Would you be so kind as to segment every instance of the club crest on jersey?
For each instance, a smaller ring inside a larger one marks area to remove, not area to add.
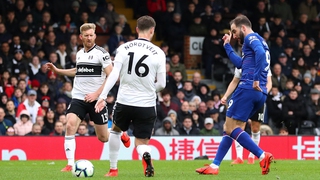
[[[249,40],[249,44],[251,44],[253,42],[251,41],[258,40],[257,36],[253,36],[255,35],[251,36],[247,39]]]

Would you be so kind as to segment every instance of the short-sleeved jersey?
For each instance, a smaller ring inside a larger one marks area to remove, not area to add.
[[[242,75],[242,70],[237,68],[235,68],[234,75],[235,77],[240,79]],[[272,73],[270,69],[269,69],[267,77],[268,76],[272,76]]]
[[[76,59],[76,74],[74,80],[74,86],[72,92],[72,98],[83,100],[86,94],[95,92],[101,87],[106,77],[104,69],[112,63],[109,53],[103,48],[95,44],[91,49],[86,52],[83,48],[77,52]]]
[[[267,76],[270,66],[270,54],[268,45],[260,35],[256,33],[252,33],[250,34],[249,34],[245,37],[244,42],[242,49],[243,54],[242,61],[242,75],[240,79],[239,88],[250,89],[252,89],[253,83],[256,79],[260,82],[260,86],[265,94],[267,94],[267,90],[266,86],[267,82]]]
[[[165,73],[166,71],[165,67],[166,61],[165,55],[163,51],[158,47],[150,42],[144,39],[138,39],[125,43],[118,47],[114,62],[122,63],[122,67],[120,71],[120,84],[117,98],[117,102],[122,104],[127,105],[138,107],[151,107],[156,105],[156,91],[155,82],[157,73]]]

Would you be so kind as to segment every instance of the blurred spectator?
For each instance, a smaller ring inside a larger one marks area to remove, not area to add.
[[[24,0],[17,0],[15,4],[15,9],[16,19],[20,22],[25,19],[26,15],[27,15],[27,11],[26,9]]]
[[[182,101],[182,104],[179,110],[180,111],[177,111],[178,119],[180,122],[184,122],[183,121],[186,117],[190,117],[191,118],[192,113],[189,108],[189,104],[188,101],[184,101],[183,103]]]
[[[320,76],[317,72],[317,67],[315,66],[311,66],[310,68],[311,80],[313,84],[317,84],[320,83]]]
[[[281,129],[280,127],[279,134],[280,135],[285,136],[289,135],[288,130],[286,127],[282,127]]]
[[[217,29],[214,28],[209,31],[210,34],[204,38],[203,44],[202,57],[203,64],[205,68],[205,76],[207,79],[211,79],[212,77],[213,66],[215,66],[214,68],[218,70],[216,71],[215,72],[217,75],[221,72],[225,73],[227,68],[226,64],[219,60],[223,57],[222,56],[223,52],[221,39],[218,37],[218,33]],[[216,72],[218,71],[220,72],[218,73]]]
[[[41,116],[42,115],[42,111],[41,106],[36,100],[37,96],[37,92],[33,90],[29,90],[27,94],[28,95],[26,100],[20,104],[19,105],[17,109],[16,117],[19,117],[22,110],[27,110],[29,113],[31,118],[31,122],[34,123],[35,123],[36,119],[37,116]]]
[[[8,67],[9,64],[11,64],[11,62],[14,57],[12,53],[10,52],[10,48],[11,48],[9,44],[10,43],[4,42],[2,44],[1,42],[1,47],[0,56],[2,57],[5,67]]]
[[[12,123],[13,124],[17,123],[16,122],[16,108],[13,101],[10,99],[9,99],[6,104],[5,111],[5,117],[3,118],[10,120]]]
[[[126,38],[122,35],[122,31],[123,31],[122,27],[118,25],[117,24],[114,28],[114,32],[110,37],[107,42],[107,44],[109,48],[109,53],[112,54],[113,54],[119,45],[120,42],[127,42]]]
[[[30,51],[32,55],[32,56],[36,56],[37,53],[40,48],[37,43],[37,40],[35,35],[31,35],[28,40],[28,41],[27,45],[28,44],[26,48],[28,49],[26,50],[30,50]]]
[[[276,36],[278,37],[275,37],[275,42],[271,45],[270,49],[271,55],[271,63],[272,67],[276,62],[273,61],[279,58],[278,57],[282,54],[281,53],[285,52],[284,51],[283,41],[282,38],[280,36]]]
[[[182,125],[180,121],[178,119],[177,112],[173,110],[170,110],[167,115],[167,117],[170,117],[172,121],[172,127],[177,130],[181,127],[182,127]]]
[[[287,62],[291,64],[295,61],[296,61],[297,54],[298,53],[294,51],[294,45],[290,43],[288,43],[284,45],[284,52],[286,55],[288,59],[287,58]]]
[[[12,127],[13,125],[11,121],[10,120],[3,118],[5,117],[5,113],[4,108],[0,107],[0,135],[5,135],[7,130],[10,126]]]
[[[200,13],[203,12],[204,8],[204,6],[202,5],[204,5],[202,0],[192,0],[192,4],[193,2],[195,6],[195,11],[196,13]]]
[[[15,107],[18,107],[19,105],[22,101],[22,90],[18,88],[14,88],[14,92],[11,98],[13,100]]]
[[[58,117],[58,121],[62,122],[63,126],[64,126],[64,130],[66,130],[66,122],[67,124],[66,116],[67,115],[63,114]]]
[[[40,125],[35,123],[35,124],[32,125],[32,131],[25,135],[28,136],[38,136],[42,135],[41,132],[41,126]]]
[[[194,128],[193,125],[192,120],[190,116],[185,116],[182,120],[182,126],[178,131],[180,135],[185,136],[193,136],[198,135],[200,134],[200,130],[198,128]]]
[[[70,37],[70,39],[68,43],[66,45],[66,50],[67,54],[71,56],[71,53],[74,52],[76,53],[77,52],[78,44],[79,46],[78,41],[78,36],[76,34],[72,34]],[[68,69],[67,67],[66,69]]]
[[[0,23],[0,44],[4,43],[5,42],[11,42],[12,35],[9,33],[7,31],[4,23]]]
[[[118,19],[119,21],[114,24],[113,27],[120,26],[122,28],[121,35],[125,36],[126,39],[131,33],[132,35],[132,30],[130,26],[127,22],[127,20],[125,16],[121,14]]]
[[[40,86],[40,87],[37,94],[37,102],[40,103],[45,99],[48,100],[50,105],[52,106],[54,103],[54,97],[49,88],[49,85],[46,83],[42,83]]]
[[[104,15],[107,21],[108,26],[111,28],[113,28],[113,26],[117,21],[118,23],[119,18],[119,14],[117,13],[116,13],[114,5],[112,2],[107,2],[107,7],[105,11],[104,10]]]
[[[273,135],[273,131],[272,130],[268,125],[264,124],[263,123],[260,127],[260,133],[262,136],[267,135],[268,136]]]
[[[15,134],[14,128],[10,126],[10,127],[7,128],[6,133],[5,135],[10,136],[14,136]]]
[[[201,22],[201,18],[200,15],[195,15],[193,19],[193,21],[190,25],[188,29],[188,34],[191,36],[206,36],[207,34],[207,29],[206,25]]]
[[[200,131],[200,135],[211,136],[218,136],[220,135],[219,131],[213,128],[214,127],[213,120],[212,118],[208,117],[204,120],[204,129],[203,127]]]
[[[291,8],[291,6],[285,1],[287,0],[279,0],[279,1],[273,4],[272,6],[272,10],[271,10],[273,14],[278,15],[280,16],[278,17],[281,17],[284,22],[290,21],[291,23],[293,20],[293,14]]]
[[[257,4],[250,17],[253,27],[256,26],[261,19],[262,18],[264,18],[266,22],[269,22],[273,20],[273,19],[270,12],[269,13],[269,9],[266,5],[266,1],[262,0],[258,0]]]
[[[52,29],[53,23],[51,19],[51,15],[49,11],[44,11],[42,14],[42,20],[38,25],[38,26],[47,31],[50,31],[51,27]],[[56,23],[55,26],[57,26]]]
[[[209,31],[210,31],[210,25],[214,20],[214,14],[212,12],[212,7],[208,4],[206,5],[205,6],[204,13],[203,11],[200,15],[202,19],[202,23],[206,25]],[[218,31],[217,33],[219,33]]]
[[[76,27],[80,27],[78,26],[80,23],[80,18],[82,13],[80,9],[80,5],[79,1],[75,0],[72,3],[70,13],[71,18],[73,22],[74,22]]]
[[[28,12],[25,17],[26,22],[28,23],[28,27],[32,32],[34,35],[42,28],[38,27],[38,25],[34,23],[33,16],[31,12]]]
[[[194,22],[194,18],[198,16],[201,18],[200,13],[201,12],[196,12],[196,6],[194,2],[189,2],[188,7],[188,9],[187,10],[183,12],[182,16],[182,20],[185,24],[185,25],[188,29],[190,25]]]
[[[84,124],[80,124],[77,131],[76,136],[89,136],[88,131],[88,129],[86,125]]]
[[[173,77],[174,81],[172,85],[172,94],[175,94],[176,95],[178,90],[182,90],[183,88],[182,74],[181,71],[177,70],[174,72],[173,73]]]
[[[315,126],[320,127],[320,91],[314,88],[310,90],[310,97],[307,97],[306,100],[306,106],[308,115],[307,119],[312,121],[317,125]]]
[[[281,73],[282,73],[287,77],[289,77],[291,75],[292,69],[292,65],[289,61],[288,63],[288,58],[286,54],[282,53],[281,53],[278,58],[278,62],[280,64],[281,68]],[[276,63],[277,65],[277,62],[273,65],[274,67],[275,65]]]
[[[166,118],[162,120],[162,126],[155,131],[155,135],[158,136],[178,136],[179,134],[179,132],[175,129],[174,128],[172,123],[172,119],[170,117],[166,117]]]
[[[301,89],[302,87],[301,94],[304,98],[305,97],[309,96],[310,92],[310,91],[312,88],[314,84],[312,83],[310,71],[309,70],[307,71],[306,72],[303,77],[303,81],[301,83]]]
[[[178,104],[177,104],[173,102],[172,102],[171,98],[171,94],[169,90],[167,89],[163,89],[161,92],[162,102],[160,102],[160,105],[164,113],[166,114],[171,110],[178,111],[179,109],[179,108]]]
[[[38,72],[35,74],[34,79],[38,80],[41,84],[45,82],[47,82],[48,78],[47,77],[47,68],[46,63],[48,62],[44,61],[42,63],[41,61],[41,66]]]
[[[52,134],[54,132],[55,122],[55,115],[53,110],[52,109],[48,109],[47,113],[46,111],[46,116],[44,118],[44,124],[43,128],[42,133],[46,135]]]
[[[170,69],[171,73],[173,73],[174,74],[177,70],[181,72],[182,78],[182,80],[183,82],[187,80],[187,75],[185,65],[180,62],[181,58],[181,57],[178,53],[174,53],[173,55],[172,53],[170,64]]]
[[[311,24],[308,20],[308,15],[306,14],[301,14],[299,17],[299,19],[296,25],[295,31],[296,29],[296,35],[300,34],[298,33],[303,33],[309,38],[313,36],[313,30]]]
[[[185,96],[185,100],[189,102],[190,102],[195,95],[196,95],[193,89],[192,82],[190,81],[185,81],[184,84],[183,88]]]
[[[210,110],[209,109],[208,115],[209,113],[210,118],[212,118],[214,122],[213,124],[214,124],[213,128],[217,130],[221,136],[222,134],[223,136],[223,125],[225,121],[224,120],[220,115],[219,110],[214,108]]]
[[[47,77],[48,75],[48,86],[50,90],[51,96],[55,98],[59,96],[60,93],[59,90],[63,85],[62,81],[59,80],[58,77],[56,73],[52,71],[49,71]]]
[[[64,42],[60,42],[58,45],[58,48],[56,52],[57,60],[63,69],[64,68],[65,68],[68,61],[70,61],[69,57],[66,51],[66,44]]]
[[[191,109],[193,108],[195,109],[192,110],[192,116],[193,126],[194,128],[198,128],[199,130],[203,128],[204,128],[204,120],[203,118],[199,116],[198,112],[195,110],[198,109],[193,107],[197,106],[195,104],[195,103],[190,102],[189,105]]]
[[[182,89],[178,89],[176,95],[177,96],[172,97],[172,101],[176,103],[176,105],[177,103],[180,108],[182,104],[185,100],[185,95],[183,90]]]
[[[33,10],[31,10],[34,20],[35,24],[40,24],[42,20],[42,15],[45,11],[46,9],[44,0],[36,0],[35,7]]]
[[[67,27],[66,22],[62,21],[59,25],[58,28],[55,29],[56,40],[54,41],[58,42],[58,46],[63,43],[66,43],[70,38],[71,34],[68,30]]]
[[[112,26],[108,26],[108,23],[105,17],[104,16],[100,16],[98,21],[96,23],[95,21],[96,27],[96,34],[99,35],[109,35],[112,28]]]
[[[77,28],[76,24],[71,17],[71,14],[69,13],[65,13],[63,19],[64,20],[60,23],[64,22],[62,23],[65,23],[67,31],[70,33],[75,33],[77,32]]]
[[[172,51],[178,53],[182,53],[183,51],[183,47],[184,37],[187,33],[187,30],[184,24],[182,23],[181,18],[181,14],[177,13],[174,13],[172,20],[173,21],[169,21],[164,27],[166,27],[164,35],[164,39],[168,44]]]
[[[316,5],[313,4],[312,0],[304,0],[304,2],[301,2],[299,6],[299,14],[306,14],[308,18],[308,21],[318,22],[319,20],[319,18]]]
[[[200,97],[201,101],[202,101],[206,102],[211,99],[211,97],[209,93],[210,92],[210,88],[207,86],[209,85],[203,84],[201,85],[200,86],[200,90],[199,94],[196,94]]]
[[[269,114],[267,114],[271,121],[269,120],[268,122],[272,129],[274,129],[274,131],[282,126],[284,119],[283,121],[282,114],[282,99],[284,98],[282,93],[280,92],[278,87],[277,86],[273,86],[268,96],[266,101],[268,110],[267,113]]]
[[[7,30],[10,34],[14,34],[17,29],[19,24],[17,23],[19,23],[15,17],[15,13],[14,10],[10,10],[10,8],[7,12],[6,16],[7,16],[5,25]]]
[[[28,44],[29,39],[32,34],[32,30],[30,28],[29,30],[28,23],[27,21],[21,21],[19,24],[19,29],[14,33],[17,34],[20,38],[21,42],[26,45],[27,44]]]
[[[47,41],[43,44],[43,49],[46,56],[47,57],[49,57],[49,55],[51,52],[55,52],[57,49],[56,36],[54,32],[48,32],[46,38]]]
[[[213,28],[217,30],[218,37],[220,37],[220,38],[227,32],[228,32],[229,27],[228,24],[225,23],[222,19],[222,14],[220,12],[216,12],[213,17],[214,18],[212,22],[210,22],[209,29],[209,30],[213,29]]]
[[[72,83],[70,82],[65,82],[63,85],[63,86],[59,95],[59,99],[61,98],[65,100],[67,105],[68,106],[71,101],[72,95]]]
[[[272,86],[274,86],[278,87],[279,90],[282,91],[285,89],[285,85],[287,81],[287,77],[282,73],[282,69],[280,64],[277,63],[273,66],[272,71],[272,78],[271,76],[272,82]]]
[[[54,131],[51,133],[49,134],[52,136],[65,136],[65,133],[63,123],[59,121],[56,121],[54,124]]]
[[[169,25],[173,18],[173,14],[175,13],[175,6],[174,2],[170,1],[167,1],[167,10],[165,12],[161,13],[160,19],[158,21],[160,22],[157,22],[156,31],[157,32],[156,35],[157,40],[161,40],[165,38],[166,34],[166,27]]]
[[[26,49],[26,45],[25,44],[21,42],[21,39],[19,35],[15,34],[16,35],[13,35],[12,41],[10,45],[10,52],[14,53],[16,50],[22,50],[20,51],[24,52],[22,51]]]
[[[15,133],[16,135],[23,136],[31,132],[32,130],[33,123],[31,122],[31,118],[29,113],[28,110],[23,110],[20,112],[19,119],[16,124],[15,122],[14,126]]]
[[[295,62],[293,66],[295,66],[299,71],[302,76],[306,73],[307,70],[308,72],[309,67],[307,63],[306,63],[304,58],[302,57],[298,57],[296,62]],[[302,79],[303,81],[303,76]]]
[[[288,97],[285,98],[283,102],[282,109],[282,116],[284,120],[285,125],[288,129],[289,134],[293,135],[296,133],[296,129],[299,126],[300,122],[306,118],[307,118],[307,112],[304,101],[302,97],[298,96],[298,91],[296,90],[291,90]]]
[[[318,66],[319,62],[317,61],[319,61],[317,55],[313,53],[311,48],[309,44],[305,44],[304,46],[303,44],[302,54],[302,58],[303,58],[305,62],[308,67],[314,66]]]
[[[28,72],[30,79],[35,79],[35,75],[38,73],[41,66],[39,57],[37,56],[33,56],[32,61],[27,65],[29,65]]]
[[[160,17],[159,16],[161,12],[165,12],[166,10],[166,1],[164,0],[147,0],[147,5],[148,11],[150,16],[155,17],[157,19],[156,17]]]
[[[270,28],[269,23],[267,21],[266,17],[263,16],[259,18],[257,23],[254,27],[253,25],[253,30],[261,36],[264,36],[262,35],[266,32],[270,32],[271,31]]]
[[[89,15],[88,20],[89,22],[93,23],[97,21],[98,21],[99,17],[99,13],[100,14],[97,7],[98,3],[92,0],[90,2],[89,0],[88,7],[88,17]]]

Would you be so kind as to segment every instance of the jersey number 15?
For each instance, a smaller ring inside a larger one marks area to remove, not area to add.
[[[138,61],[136,65],[135,63],[135,74],[140,77],[144,77],[148,75],[149,72],[149,68],[147,64],[143,63],[143,61],[149,56],[147,55],[143,55]],[[128,53],[129,57],[129,64],[127,73],[130,74],[131,74],[132,70],[134,55],[133,51]],[[144,70],[144,72],[142,73],[139,72],[139,68],[141,70],[140,68],[143,68]]]

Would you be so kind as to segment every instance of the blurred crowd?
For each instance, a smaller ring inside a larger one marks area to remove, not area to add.
[[[160,48],[166,53],[167,63],[167,87],[159,93],[157,106],[158,116],[155,126],[154,135],[222,135],[226,106],[221,104],[220,100],[222,92],[212,90],[202,81],[201,77],[221,81],[226,75],[233,76],[233,67],[229,64],[220,38],[229,30],[229,21],[239,14],[247,15],[252,23],[253,30],[261,35],[269,45],[271,54],[271,63],[273,87],[268,97],[264,126],[260,129],[263,135],[303,133],[303,127],[320,127],[320,73],[319,69],[320,47],[320,27],[319,22],[320,0],[192,0],[126,0],[126,6],[133,9],[135,18],[144,15],[152,15],[157,23],[155,40],[163,41]],[[50,62],[61,68],[74,68],[76,64],[76,52],[83,47],[78,39],[79,27],[86,22],[96,23],[96,34],[110,36],[103,46],[113,57],[118,46],[137,37],[125,16],[118,13],[114,3],[103,0],[66,0],[62,1],[46,0],[0,0],[0,7],[0,116],[0,135],[64,135],[66,120],[65,112],[70,102],[73,78],[61,76],[47,70],[45,63]],[[194,73],[192,80],[188,80],[183,55],[184,39],[186,35],[204,37],[202,53],[202,62],[198,64],[205,74]],[[95,135],[93,123],[88,117],[81,122],[77,135],[82,136]],[[115,84],[107,99],[110,119],[113,105],[115,101],[119,84]],[[241,55],[241,45],[233,43],[235,51]]]

